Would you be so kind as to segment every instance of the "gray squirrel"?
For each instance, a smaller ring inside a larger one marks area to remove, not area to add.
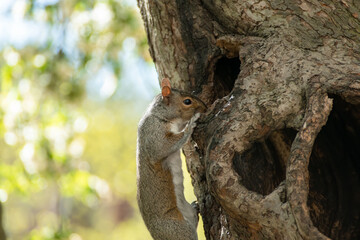
[[[156,240],[198,240],[196,230],[198,221],[198,217],[196,209],[186,201],[184,196],[183,175],[181,167],[180,150],[184,144],[188,141],[196,125],[195,121],[199,118],[200,114],[206,111],[206,105],[198,98],[192,95],[176,89],[172,89],[169,81],[166,77],[161,84],[161,94],[156,96],[139,123],[137,145],[137,199],[139,208],[144,222],[152,236]]]

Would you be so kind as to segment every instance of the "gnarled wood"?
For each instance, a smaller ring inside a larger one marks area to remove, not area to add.
[[[337,102],[343,101],[350,110],[333,112],[346,114],[342,129],[351,140],[360,143],[360,114],[356,114],[360,100],[360,5],[358,1],[341,1],[329,0],[321,2],[313,0],[301,1],[234,1],[138,0],[148,35],[150,50],[160,77],[169,77],[173,86],[197,93],[206,103],[210,110],[200,119],[192,141],[185,150],[189,172],[193,179],[195,193],[198,199],[207,239],[360,239],[360,226],[360,211],[357,206],[353,206],[353,213],[349,214],[344,207],[345,200],[332,200],[332,198],[346,199],[349,204],[355,204],[360,196],[346,194],[345,184],[357,184],[360,177],[360,155],[358,150],[346,155],[347,148],[339,148],[339,156],[347,156],[343,163],[354,167],[349,178],[344,179],[341,168],[325,169],[324,163],[328,160],[332,165],[340,163],[322,152],[334,147],[336,143],[321,144],[322,140],[317,141],[318,135],[332,111],[331,97]],[[318,177],[329,179],[331,175],[337,177],[330,182],[338,183],[327,187]],[[326,214],[328,210],[336,213]],[[334,226],[330,230],[326,225]]]

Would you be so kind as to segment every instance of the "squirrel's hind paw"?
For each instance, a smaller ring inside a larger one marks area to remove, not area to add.
[[[200,211],[199,205],[197,201],[193,201],[191,204],[191,205],[195,210],[198,215]]]

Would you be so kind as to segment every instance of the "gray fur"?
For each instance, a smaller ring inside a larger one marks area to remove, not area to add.
[[[204,104],[200,100],[193,96],[175,90],[167,101],[163,101],[163,97],[159,95],[156,97],[139,123],[137,146],[137,177],[138,193],[137,195],[139,208],[145,223],[151,234],[155,240],[197,240],[197,235],[196,230],[198,219],[196,210],[184,199],[183,174],[181,168],[180,150],[184,144],[188,141],[196,125],[195,122],[200,115],[199,112],[204,112],[206,108]],[[193,101],[193,106],[187,108],[181,107],[183,96],[191,96]]]

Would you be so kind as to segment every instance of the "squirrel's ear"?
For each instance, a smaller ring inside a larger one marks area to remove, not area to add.
[[[168,78],[164,78],[161,83],[161,88],[162,96],[164,97],[168,97],[171,93],[171,87],[170,82]]]

